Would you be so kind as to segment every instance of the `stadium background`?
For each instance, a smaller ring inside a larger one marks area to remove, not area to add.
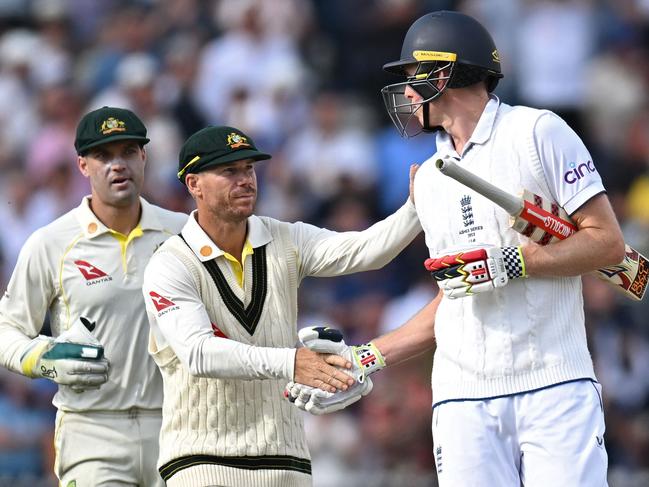
[[[480,1],[402,0],[0,0],[0,282],[4,289],[23,241],[34,230],[76,205],[88,189],[76,168],[72,141],[77,121],[84,112],[106,104],[133,108],[146,123],[150,136],[146,198],[168,208],[189,211],[192,204],[175,178],[177,150],[187,135],[208,123],[234,125],[246,131],[274,159],[259,165],[260,193],[258,213],[292,221],[302,220],[339,230],[361,229],[396,209],[406,198],[408,164],[425,160],[433,152],[434,140],[429,135],[403,141],[386,118],[378,90],[390,81],[380,65],[398,57],[403,36],[412,21],[429,10],[459,9],[477,16],[492,32],[501,55],[505,77],[496,92],[507,102],[550,108],[562,115],[585,140],[603,177],[628,243],[649,253],[649,2],[645,0],[498,0]],[[435,486],[430,429],[430,355],[380,373],[373,394],[345,412],[323,417],[307,417],[316,487],[348,486],[360,482],[377,486]],[[611,487],[649,486],[649,303],[623,301],[595,279],[585,277],[584,287],[590,348],[604,389]],[[336,279],[307,280],[301,291],[301,324],[327,323],[344,329],[349,342],[360,342],[402,323],[432,297],[431,283],[421,264],[427,253],[421,237],[394,262],[381,271]],[[51,475],[54,385],[47,381],[31,381],[0,371],[0,485],[37,487],[56,484]]]

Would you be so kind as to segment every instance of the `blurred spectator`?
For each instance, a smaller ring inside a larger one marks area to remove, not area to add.
[[[54,391],[41,383],[44,381],[32,381],[3,370],[0,376],[2,386],[0,390],[0,482],[4,485],[13,485],[26,477],[36,481],[39,476],[51,477],[48,453],[44,446],[51,449],[52,427],[54,416],[49,403]],[[46,394],[39,391],[44,385]]]
[[[164,105],[168,107],[170,113],[178,124],[183,141],[192,134],[206,126],[207,123],[193,95],[191,88],[197,72],[198,53],[200,45],[199,39],[188,33],[173,36],[165,46],[164,57],[164,70],[159,85],[159,89],[165,99]]]
[[[76,125],[80,115],[81,101],[79,94],[67,85],[60,84],[43,87],[40,93],[39,114],[41,122],[40,127],[34,127],[27,154],[26,165],[29,177],[39,193],[35,196],[43,206],[50,207],[53,214],[59,216],[77,205],[82,196],[89,193],[88,183],[78,170],[76,165],[77,155],[72,142],[75,136]]]
[[[583,281],[587,316],[588,330],[592,342],[597,376],[603,387],[603,397],[607,420],[607,432],[606,441],[611,473],[622,471],[628,473],[649,467],[649,432],[646,428],[648,419],[646,411],[649,406],[649,377],[646,372],[649,368],[649,329],[638,327],[633,318],[633,314],[620,302],[614,290],[592,276],[584,276]]]
[[[380,201],[380,210],[382,214],[388,215],[402,205],[404,201],[404,194],[408,193],[409,175],[409,168],[412,163],[422,164],[436,151],[434,134],[420,134],[419,136],[407,139],[402,138],[391,124],[376,132],[375,137],[378,171],[379,169],[378,192],[378,197]]]
[[[135,52],[124,57],[117,66],[116,82],[98,95],[87,108],[94,109],[104,106],[117,106],[131,109],[138,114],[147,127],[148,135],[152,142],[146,147],[147,161],[144,195],[157,204],[161,199],[160,193],[176,182],[177,158],[183,140],[179,125],[169,114],[166,95],[160,91],[159,64],[152,55],[142,52]]]
[[[262,2],[251,0],[243,1],[225,1],[219,4],[222,8],[217,9],[217,23],[224,30],[223,34],[210,41],[203,50],[194,87],[196,98],[209,123],[216,124],[226,119],[228,112],[232,116],[230,104],[240,105],[248,97],[266,96],[269,90],[267,74],[273,71],[276,65],[288,67],[295,77],[299,78],[303,69],[295,40],[291,36],[289,31],[273,32],[268,29],[259,6]],[[251,136],[255,136],[257,132],[250,129]],[[249,131],[248,127],[244,125],[240,128]],[[298,22],[300,17],[292,17]]]
[[[24,150],[34,127],[38,125],[38,116],[36,112],[36,103],[37,95],[33,81],[32,65],[34,60],[33,53],[39,50],[39,40],[35,33],[25,30],[10,30],[0,37],[0,149],[4,157],[0,157],[0,163],[8,164],[10,159],[19,156],[20,151]]]
[[[58,216],[56,209],[46,205],[39,205],[32,196],[34,187],[30,179],[22,169],[15,169],[10,172],[3,172],[1,193],[4,197],[0,201],[0,220],[2,224],[2,232],[0,232],[0,246],[3,259],[0,280],[3,284],[7,283],[12,272],[21,248],[29,235],[38,228],[50,222]]]
[[[583,138],[587,135],[582,125],[583,119],[580,111],[583,107],[585,95],[586,67],[588,60],[595,51],[596,41],[595,3],[590,0],[530,0],[523,2],[522,15],[518,22],[518,56],[513,64],[516,74],[520,99],[522,104],[552,110],[560,116]],[[585,141],[588,147],[590,141]]]
[[[301,130],[291,135],[284,150],[293,184],[304,184],[310,193],[323,202],[342,190],[350,192],[364,192],[372,189],[378,177],[375,150],[368,132],[361,127],[349,125],[345,120],[353,101],[331,92],[321,92],[313,101],[311,117]]]

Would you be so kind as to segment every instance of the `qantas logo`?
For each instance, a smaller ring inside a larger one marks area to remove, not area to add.
[[[80,260],[76,260],[74,263],[86,279],[87,280],[91,280],[106,276],[106,273],[86,261]]]
[[[112,277],[108,276],[105,272],[93,265],[86,261],[82,260],[77,260],[73,262],[77,267],[86,280],[86,285],[88,286],[103,282],[111,281]]]
[[[153,291],[152,290],[149,294],[155,307],[158,312],[160,312],[172,306],[176,306],[174,302],[164,297]]]

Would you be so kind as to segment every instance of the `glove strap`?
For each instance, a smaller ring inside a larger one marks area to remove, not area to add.
[[[503,247],[502,250],[506,272],[509,279],[527,277],[526,269],[521,246],[515,247]]]
[[[375,345],[371,343],[351,347],[352,349],[352,355],[357,365],[365,377],[385,367],[385,361],[381,353]],[[358,382],[363,382],[360,378]]]
[[[38,337],[31,342],[21,358],[21,365],[22,371],[25,376],[33,378],[36,377],[40,377],[37,371],[39,362],[46,349],[50,346],[51,340]]]

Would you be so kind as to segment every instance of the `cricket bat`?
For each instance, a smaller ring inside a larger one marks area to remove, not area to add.
[[[578,230],[565,211],[554,202],[547,203],[539,196],[525,190],[522,197],[510,194],[461,167],[451,160],[438,159],[435,164],[439,171],[487,198],[505,210],[510,216],[513,229],[529,237],[534,241],[542,245],[567,238]],[[620,264],[593,271],[597,277],[616,288],[629,298],[640,301],[644,296],[649,278],[649,261],[644,256],[626,244],[626,256]]]

